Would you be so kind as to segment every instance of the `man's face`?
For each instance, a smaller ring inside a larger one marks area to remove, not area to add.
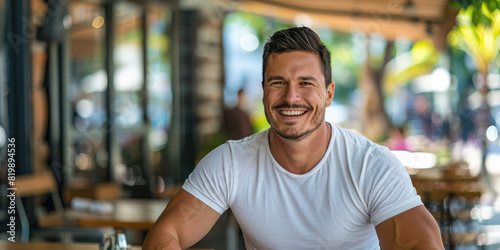
[[[264,89],[263,101],[266,117],[271,127],[277,134],[286,139],[300,140],[317,129],[324,121],[326,107],[330,106],[333,98],[334,88],[334,84],[332,81],[325,89],[325,79],[321,69],[320,57],[312,53],[300,51],[292,51],[278,54],[274,53],[270,55],[264,77],[263,89]]]

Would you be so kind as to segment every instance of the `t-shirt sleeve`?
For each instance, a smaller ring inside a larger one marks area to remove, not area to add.
[[[201,160],[194,170],[189,176],[182,187],[186,191],[222,215],[228,208],[229,186],[230,167],[229,150],[228,144],[223,144],[211,152]]]
[[[418,196],[407,171],[401,163],[387,148],[376,145],[371,148],[370,152],[365,155],[364,164],[364,172],[362,178],[363,191],[368,211],[372,222],[375,226],[388,219],[399,214],[422,204],[420,196]]]

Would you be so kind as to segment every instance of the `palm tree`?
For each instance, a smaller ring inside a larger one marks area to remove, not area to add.
[[[430,40],[423,40],[414,43],[410,50],[395,57],[391,53],[394,46],[394,42],[388,41],[386,45],[382,62],[378,67],[372,67],[367,59],[363,68],[362,88],[365,93],[365,104],[362,115],[363,123],[365,125],[362,129],[364,135],[373,140],[381,141],[394,126],[391,121],[385,109],[384,100],[385,96],[392,93],[397,87],[408,83],[415,78],[427,74],[432,71],[439,59],[439,53],[434,47]],[[406,62],[401,65],[401,61]]]
[[[475,121],[478,126],[478,138],[480,142],[482,151],[481,173],[487,178],[486,157],[488,153],[487,148],[488,141],[486,137],[486,131],[488,127],[492,125],[490,107],[487,101],[487,97],[490,90],[488,84],[488,78],[489,68],[499,53],[500,45],[500,11],[498,7],[500,4],[499,0],[490,0],[480,1],[476,0],[474,1],[468,1],[464,7],[457,16],[457,26],[449,33],[448,40],[451,46],[461,49],[471,58],[475,66],[477,72],[477,76],[475,80],[477,90],[482,98],[482,102],[480,106],[476,111]]]

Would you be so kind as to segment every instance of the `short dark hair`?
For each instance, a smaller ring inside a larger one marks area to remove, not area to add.
[[[294,27],[282,30],[276,32],[269,38],[264,47],[262,72],[263,82],[265,82],[264,75],[269,57],[274,53],[280,53],[296,51],[301,51],[310,52],[319,55],[321,62],[322,69],[325,79],[325,87],[332,81],[331,62],[331,58],[329,50],[323,43],[319,37],[314,31],[307,27]]]

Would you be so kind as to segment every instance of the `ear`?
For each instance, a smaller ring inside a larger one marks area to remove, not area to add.
[[[333,81],[329,83],[326,90],[327,92],[327,96],[326,105],[327,107],[330,106],[333,100],[334,93],[335,87],[335,82],[334,83]]]

